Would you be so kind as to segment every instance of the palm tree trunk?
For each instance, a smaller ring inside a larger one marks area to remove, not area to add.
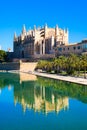
[[[84,77],[86,80],[86,67],[84,70]]]

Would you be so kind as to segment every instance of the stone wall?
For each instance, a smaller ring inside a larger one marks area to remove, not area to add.
[[[25,72],[30,72],[34,71],[35,68],[37,64],[37,62],[31,62],[27,63],[21,63],[20,66],[20,71]]]
[[[43,55],[35,55],[34,58],[39,59],[50,59],[55,58],[55,54],[45,54]]]
[[[0,70],[19,70],[20,68],[20,63],[16,63],[14,62],[12,63],[0,63]]]
[[[12,62],[10,63],[4,63],[0,64],[0,70],[8,70],[6,71],[13,70],[19,70],[23,72],[30,72],[34,71],[35,68],[37,64],[37,62],[32,62],[26,63],[20,62],[22,63],[18,62]]]

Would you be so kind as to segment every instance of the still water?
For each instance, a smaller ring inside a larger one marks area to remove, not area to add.
[[[87,86],[83,86],[64,82],[60,81],[43,78],[25,74],[17,75],[19,74],[0,73],[0,130],[87,130]]]

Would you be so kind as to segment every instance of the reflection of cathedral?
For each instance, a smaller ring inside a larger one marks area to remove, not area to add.
[[[26,88],[25,86],[24,89],[22,87],[16,94],[15,87],[14,89],[15,105],[18,102],[22,105],[24,113],[26,110],[27,109],[33,109],[36,113],[37,111],[39,112],[48,113],[54,111],[58,113],[59,111],[63,109],[65,110],[67,109],[69,104],[68,103],[68,97],[60,97],[56,92],[55,94],[54,90],[48,87],[43,87],[33,86],[30,87],[30,86]]]
[[[29,57],[38,58],[45,57],[50,56],[50,57],[55,55],[54,48],[55,47],[62,45],[67,45],[68,43],[68,30],[63,30],[57,26],[54,28],[49,28],[46,24],[45,26],[41,28],[36,28],[35,26],[33,30],[26,31],[25,25],[24,27],[23,27],[21,35],[17,37],[15,33],[14,38],[14,57],[17,58],[31,58]]]
[[[82,87],[84,86],[81,85],[68,83],[69,82],[64,82],[55,80],[38,77],[30,75],[26,75],[25,73],[21,75],[17,74],[5,73],[6,74],[2,73],[0,75],[0,95],[1,97],[3,93],[7,91],[4,91],[5,88],[9,89],[8,90],[8,92],[12,92],[14,98],[14,102],[16,106],[16,103],[20,103],[22,106],[24,111],[26,111],[26,109],[32,109],[35,111],[41,112],[42,111],[44,113],[48,113],[52,111],[58,112],[63,109],[67,109],[69,105],[68,102],[68,97],[76,99],[82,102],[87,104],[87,86]]]

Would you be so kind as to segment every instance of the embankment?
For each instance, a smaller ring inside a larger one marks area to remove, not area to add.
[[[33,74],[39,76],[43,77],[48,78],[59,80],[65,81],[69,82],[83,85],[87,85],[87,79],[75,77],[67,76],[62,76],[54,74],[41,73],[37,72],[33,72]]]
[[[37,62],[27,62],[29,63],[25,62],[26,63],[22,62],[11,62],[7,63],[4,63],[0,64],[0,70],[3,71],[10,71],[15,70],[25,72],[33,72],[37,64]]]

